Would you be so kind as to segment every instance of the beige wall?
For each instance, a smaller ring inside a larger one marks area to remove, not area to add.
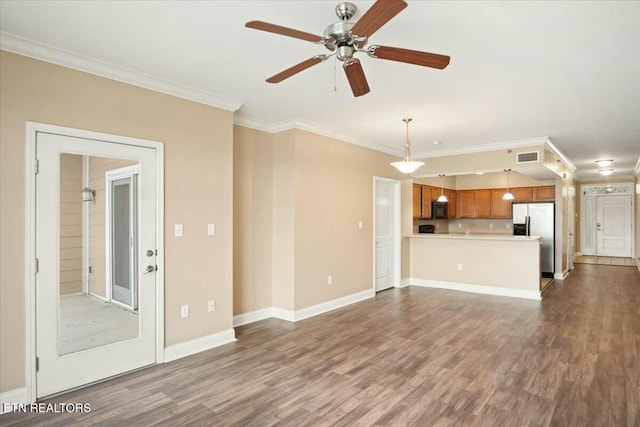
[[[300,130],[293,130],[272,134],[236,126],[234,138],[235,245],[234,252],[234,313],[238,315],[273,306],[289,310],[297,310],[372,288],[373,176],[403,179],[389,164],[397,158],[379,152]],[[327,275],[332,275],[333,285],[327,285]],[[358,229],[358,220],[363,220],[363,230]]]
[[[25,269],[25,121],[32,121],[164,142],[165,148],[165,248],[165,283],[165,344],[172,345],[232,328],[232,199],[233,113],[9,53],[2,51],[0,55],[0,203],[2,210],[0,221],[0,355],[0,393],[25,386]],[[173,226],[176,222],[184,224],[184,238],[173,238]],[[180,319],[180,304],[190,304],[190,318]],[[216,235],[212,237],[206,235],[206,223],[216,223]],[[216,298],[216,311],[207,313],[207,299]]]
[[[82,215],[83,205],[81,193],[82,187],[83,162],[82,156],[62,153],[60,157],[60,202],[59,206],[60,224],[59,249],[60,253],[60,295],[82,292]]]
[[[234,299],[234,314],[250,312],[273,305],[272,296],[272,279],[273,271],[272,264],[274,235],[272,226],[274,219],[273,188],[273,134],[258,131],[234,125]]]

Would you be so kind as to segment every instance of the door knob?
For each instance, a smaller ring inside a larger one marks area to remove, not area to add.
[[[155,255],[155,251],[150,249],[146,251],[146,255],[147,257],[151,257]]]
[[[147,265],[146,268],[146,273],[152,273],[152,272],[156,271],[156,270],[155,266],[151,265]]]

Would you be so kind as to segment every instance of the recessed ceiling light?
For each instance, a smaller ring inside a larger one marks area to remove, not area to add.
[[[612,174],[613,173],[613,169],[602,169],[598,171],[601,174],[607,176]]]
[[[436,145],[440,145],[441,143],[441,141],[437,140],[432,142],[434,143],[432,144]]]
[[[483,172],[476,172],[476,175],[482,175],[485,173]]]
[[[612,164],[613,162],[613,160],[609,159],[602,159],[604,160],[599,160],[595,162],[598,166],[602,167],[606,167]]]

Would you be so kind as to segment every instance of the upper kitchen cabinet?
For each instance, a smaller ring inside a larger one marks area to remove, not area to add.
[[[433,187],[424,185],[422,187],[422,219],[430,219],[432,214],[431,210],[432,208],[431,203],[432,199]]]
[[[457,190],[452,190],[446,189],[445,188],[444,193],[448,200],[448,218],[452,219],[457,217]]]
[[[413,219],[420,219],[422,216],[422,207],[421,202],[422,186],[419,184],[415,184],[414,182],[413,187]]]
[[[507,189],[491,189],[491,218],[511,218],[511,202],[507,200],[503,200],[503,197]],[[513,188],[511,191],[513,192]]]
[[[475,206],[476,194],[475,190],[459,190],[458,193],[457,216],[459,218],[475,218]]]
[[[531,201],[533,197],[532,188],[533,187],[519,187],[517,188],[512,188],[511,191],[514,197],[514,201]]]
[[[540,186],[538,187],[533,187],[532,190],[533,196],[531,200],[538,201],[555,201],[555,186]]]
[[[491,195],[492,191],[488,189],[484,190],[476,190],[476,199],[475,214],[475,218],[491,218]]]

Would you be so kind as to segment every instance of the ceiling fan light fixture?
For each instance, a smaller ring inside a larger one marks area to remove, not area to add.
[[[610,168],[608,169],[602,169],[598,171],[601,174],[605,176],[608,176],[612,174],[614,170]]]
[[[613,160],[611,159],[601,159],[603,160],[598,160],[595,162],[598,166],[602,167],[606,167],[611,165],[613,162]]]
[[[414,172],[426,163],[412,160],[411,155],[410,149],[409,130],[409,123],[413,120],[410,118],[403,119],[406,125],[405,153],[404,159],[401,161],[392,162],[391,165],[398,169],[401,173],[409,174]]]

